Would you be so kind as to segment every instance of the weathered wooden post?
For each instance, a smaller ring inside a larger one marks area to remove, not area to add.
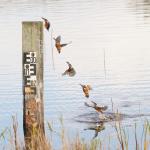
[[[28,148],[28,144],[31,144],[32,139],[33,129],[39,131],[37,132],[42,134],[40,135],[44,135],[44,115],[43,94],[43,23],[38,21],[36,22],[23,22],[22,25],[22,45],[23,67],[23,117],[23,123],[24,133],[26,145]]]

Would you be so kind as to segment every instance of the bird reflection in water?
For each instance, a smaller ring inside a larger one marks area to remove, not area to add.
[[[84,129],[85,130],[94,130],[95,132],[95,133],[92,139],[95,139],[98,135],[98,133],[104,130],[105,130],[104,122],[99,122],[101,123],[98,123],[94,126],[89,127]]]

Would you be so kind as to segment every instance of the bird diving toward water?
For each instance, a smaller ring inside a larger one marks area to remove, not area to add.
[[[83,130],[95,130],[95,133],[93,139],[97,137],[99,132],[100,132],[105,129],[104,122],[99,122],[101,123],[97,123],[96,126],[90,127]]]
[[[55,46],[59,54],[61,53],[61,51],[62,47],[66,46],[71,43],[73,43],[71,41],[67,43],[61,44],[61,38],[60,34],[57,38],[53,38],[55,41]]]
[[[67,63],[69,67],[62,75],[62,76],[67,75],[71,77],[73,77],[76,73],[76,71],[75,70],[69,62],[65,62]]]
[[[90,85],[86,85],[80,84],[84,93],[85,97],[89,98],[89,91],[92,90],[91,86]]]
[[[104,116],[104,111],[106,111],[108,107],[106,106],[98,106],[97,103],[96,103],[92,101],[89,100],[85,102],[85,104],[87,107],[91,107],[95,109],[99,114],[99,118],[102,120],[106,120],[107,119],[105,115]]]
[[[50,26],[50,22],[45,18],[42,17],[43,21],[44,19],[44,24],[45,28],[49,31]]]

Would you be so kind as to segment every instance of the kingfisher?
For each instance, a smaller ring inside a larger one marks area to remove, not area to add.
[[[87,107],[91,107],[95,109],[97,113],[98,111],[99,115],[99,118],[102,120],[106,120],[107,119],[105,115],[104,114],[104,110],[105,112],[108,108],[108,106],[98,106],[97,103],[96,103],[93,101],[89,100],[84,103]]]
[[[61,53],[61,51],[62,47],[66,46],[71,43],[73,43],[71,41],[67,43],[61,44],[61,36],[60,35],[55,38],[53,38],[55,41],[55,46],[59,54]]]
[[[45,18],[42,17],[43,21],[44,19],[44,24],[45,28],[49,31],[50,26],[50,22]]]
[[[98,123],[94,126],[84,129],[85,130],[95,130],[95,134],[93,138],[93,139],[97,137],[99,132],[102,132],[100,131],[105,130],[104,122],[99,122],[101,123]]]
[[[67,63],[69,68],[62,74],[62,76],[67,75],[71,77],[73,77],[76,73],[76,71],[75,70],[69,62],[65,62]]]
[[[89,98],[89,91],[93,89],[92,88],[90,85],[86,85],[80,84],[84,93],[85,97]]]

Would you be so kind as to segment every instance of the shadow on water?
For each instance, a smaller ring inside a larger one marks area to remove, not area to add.
[[[150,114],[135,114],[129,115],[120,113],[106,112],[104,113],[106,117],[106,118],[107,119],[103,120],[100,119],[98,114],[94,112],[95,113],[86,113],[76,116],[74,119],[76,122],[94,124],[104,122],[119,121],[126,119],[134,118],[143,117],[150,116]]]
[[[95,113],[86,113],[79,115],[74,118],[74,121],[81,123],[85,123],[88,124],[88,127],[83,129],[85,131],[93,131],[94,133],[93,137],[91,138],[94,139],[98,136],[99,132],[100,133],[106,129],[105,127],[105,123],[116,121],[121,121],[125,119],[137,118],[142,117],[150,116],[150,114],[139,114],[129,115],[120,113],[106,112],[104,113],[106,118],[105,120],[101,120],[98,113],[94,112]]]

